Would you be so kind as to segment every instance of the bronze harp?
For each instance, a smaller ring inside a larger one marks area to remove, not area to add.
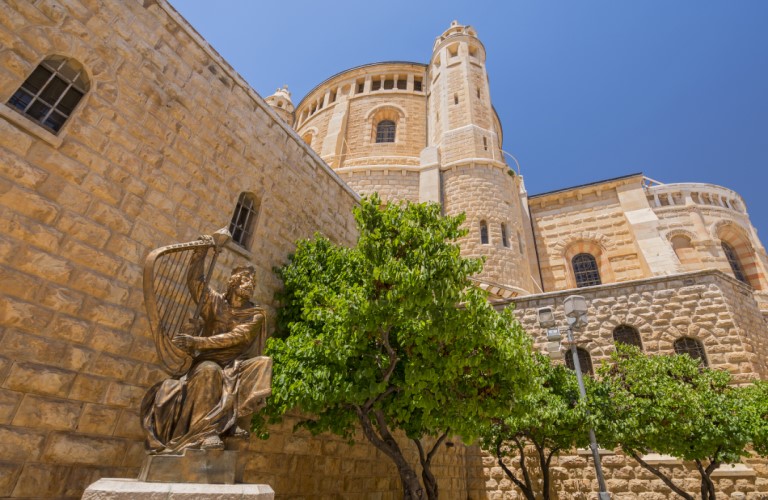
[[[146,308],[158,356],[168,373],[175,378],[187,373],[192,361],[191,357],[172,343],[173,338],[189,320],[193,322],[199,317],[217,257],[226,241],[231,237],[225,228],[214,233],[214,242],[200,240],[161,247],[150,252],[145,260],[144,266],[143,283]],[[201,247],[206,249],[205,260],[211,259],[205,266],[206,271],[203,280],[202,295],[196,304],[187,286],[187,273],[193,252]]]

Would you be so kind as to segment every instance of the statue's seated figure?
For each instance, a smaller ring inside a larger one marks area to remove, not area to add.
[[[238,267],[233,270],[225,293],[220,293],[203,284],[205,249],[196,249],[190,261],[187,276],[187,285],[196,303],[203,301],[199,318],[173,337],[172,344],[191,355],[192,363],[187,373],[177,379],[168,379],[153,386],[144,397],[141,409],[142,422],[150,452],[159,454],[180,453],[187,448],[224,449],[222,437],[226,435],[248,435],[236,425],[237,418],[248,415],[260,409],[271,392],[271,358],[262,355],[266,339],[266,311],[250,301],[254,288],[254,267]]]

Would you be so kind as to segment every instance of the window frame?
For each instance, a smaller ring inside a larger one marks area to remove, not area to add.
[[[397,125],[394,120],[386,119],[381,119],[376,125],[376,131],[375,144],[384,144],[395,143],[396,139],[396,135]],[[388,127],[385,129],[382,127]]]
[[[622,324],[615,327],[612,332],[613,341],[615,346],[622,344],[636,347],[643,351],[642,340],[638,329],[630,325]],[[630,336],[632,341],[628,342],[622,337],[626,337]]]
[[[11,96],[6,103],[7,107],[55,136],[59,135],[68,121],[78,109],[90,90],[90,80],[86,70],[78,61],[64,56],[52,55],[40,62]],[[35,83],[32,77],[40,76],[41,71],[49,74],[43,77],[44,83]],[[74,101],[67,103],[68,108],[64,107],[65,98],[69,98],[73,91],[80,96],[75,96]],[[47,109],[39,116],[31,111],[37,106]],[[53,85],[58,85],[60,89],[54,89],[55,95],[45,95],[53,89]],[[58,117],[59,122],[52,121],[52,117]]]
[[[738,255],[734,247],[725,241],[721,241],[721,248],[728,262],[734,276],[738,281],[751,286],[743,267],[738,257]]]
[[[577,347],[577,354],[579,361],[582,375],[594,376],[594,368],[589,351],[580,347]],[[573,361],[573,354],[571,349],[568,349],[568,352],[564,355],[566,367],[574,371],[575,373],[575,365]]]
[[[257,198],[252,193],[246,192],[241,192],[236,203],[228,228],[232,238],[232,243],[245,250],[250,251],[256,229],[259,212],[259,204]]]
[[[690,337],[685,336],[677,339],[673,342],[674,353],[680,355],[685,354],[694,359],[699,359],[703,366],[707,367],[709,364],[707,357],[705,348],[703,344],[700,340]]]
[[[576,287],[580,288],[592,286],[598,286],[602,284],[602,280],[598,263],[596,257],[590,253],[583,252],[575,255],[571,259],[571,268],[574,276]],[[586,261],[590,262],[590,269],[585,268]]]

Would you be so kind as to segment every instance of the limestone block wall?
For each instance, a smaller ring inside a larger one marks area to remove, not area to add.
[[[638,246],[635,235],[623,209],[617,190],[621,185],[633,179],[607,182],[529,197],[529,205],[534,228],[534,232],[543,281],[543,291],[563,290],[576,287],[570,259],[579,253],[584,252],[592,254],[598,263],[602,283],[620,282],[645,278],[651,275]]]
[[[415,203],[419,203],[419,188],[420,178],[417,170],[391,169],[370,169],[357,168],[353,169],[343,169],[338,175],[352,188],[361,195],[369,195],[376,192],[386,201],[399,201],[403,200]]]
[[[544,334],[538,325],[537,308],[554,305],[557,321],[565,325],[565,317],[562,311],[563,300],[572,293],[586,297],[589,307],[589,325],[579,335],[579,345],[589,352],[595,368],[614,351],[613,331],[617,326],[626,325],[634,327],[640,335],[644,352],[651,354],[673,353],[673,341],[681,337],[692,337],[703,344],[710,367],[730,371],[736,383],[746,383],[754,379],[768,377],[768,332],[757,304],[747,286],[719,271],[709,270],[601,286],[521,297],[515,300],[516,313],[526,331],[533,335],[537,346],[544,350]]]
[[[544,334],[539,327],[536,312],[539,307],[554,306],[558,324],[566,324],[562,306],[564,298],[574,293],[584,296],[588,302],[589,325],[578,336],[580,346],[588,351],[595,367],[607,359],[614,350],[613,329],[620,325],[628,325],[638,329],[645,353],[654,354],[672,353],[674,340],[685,335],[703,342],[709,367],[727,370],[733,375],[734,383],[744,383],[768,376],[768,332],[759,309],[748,287],[722,272],[710,270],[601,286],[577,291],[573,290],[520,297],[514,300],[517,315],[526,331],[534,337],[536,349],[545,350]],[[667,499],[672,494],[662,482],[636,464],[632,458],[610,452],[602,460],[609,491],[617,498]],[[515,485],[506,478],[494,458],[471,446],[466,455],[469,498],[514,498]],[[558,498],[592,498],[598,487],[593,467],[585,452],[570,452],[554,461],[553,487]],[[733,471],[717,471],[717,489],[729,497],[737,492],[756,499],[768,497],[768,461],[757,458],[749,458],[744,461],[746,466]],[[696,497],[699,487],[695,465],[674,460],[669,464],[676,478],[684,481],[686,489]]]
[[[163,1],[125,1],[69,0],[65,2],[17,1],[0,3],[0,293],[0,497],[77,497],[87,484],[101,476],[136,476],[143,454],[137,409],[146,387],[163,378],[144,311],[141,265],[148,250],[172,242],[188,241],[228,224],[240,191],[250,191],[257,197],[259,210],[252,251],[227,251],[221,269],[250,260],[257,267],[258,285],[254,298],[274,312],[273,292],[280,286],[271,269],[284,263],[296,240],[320,230],[339,243],[352,243],[355,233],[351,212],[357,198],[196,33]],[[73,58],[86,67],[92,87],[57,136],[4,105],[40,61],[53,53]],[[312,454],[319,445],[307,445]]]

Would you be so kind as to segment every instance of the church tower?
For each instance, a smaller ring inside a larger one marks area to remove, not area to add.
[[[295,110],[291,98],[291,94],[286,84],[282,88],[278,88],[275,93],[265,99],[265,101],[269,104],[279,117],[285,121],[288,125],[293,126],[295,121]]]
[[[485,50],[474,29],[453,21],[449,29],[436,39],[427,73],[427,146],[421,153],[420,201],[441,201],[446,214],[467,213],[465,225],[470,231],[461,243],[464,255],[487,258],[482,276],[484,280],[528,293],[534,292],[535,286],[531,265],[532,243],[528,213],[524,210],[522,180],[505,164],[501,148],[501,126],[491,103],[485,60]]]

